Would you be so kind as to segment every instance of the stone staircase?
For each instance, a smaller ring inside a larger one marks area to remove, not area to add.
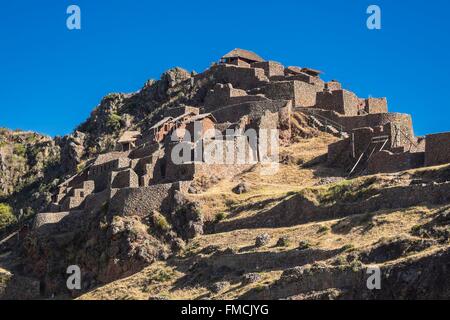
[[[72,210],[79,209],[82,205],[87,196],[93,192],[95,188],[95,182],[91,180],[83,181],[79,186],[73,188],[69,187],[65,188],[61,186],[59,193],[55,197],[54,202],[51,206],[51,212],[63,212]]]
[[[326,132],[343,139],[348,138],[349,134],[344,130],[343,126],[336,122],[312,110],[308,110],[304,108],[298,111],[305,113],[304,114],[308,117],[310,121],[310,125],[322,131]]]

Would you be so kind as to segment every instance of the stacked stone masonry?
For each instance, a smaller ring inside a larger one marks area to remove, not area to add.
[[[290,137],[291,113],[296,111],[336,127],[347,134],[339,141],[328,146],[328,164],[346,168],[357,168],[360,173],[394,172],[424,166],[438,165],[450,162],[450,132],[419,137],[415,136],[410,115],[388,112],[387,98],[360,98],[354,93],[343,88],[341,83],[335,80],[326,82],[320,78],[320,72],[310,68],[286,67],[275,61],[266,61],[254,53],[236,48],[206,71],[191,77],[194,82],[214,82],[206,89],[197,106],[178,105],[160,112],[161,118],[141,133],[131,130],[122,133],[122,137],[134,137],[130,150],[109,152],[88,161],[85,169],[61,184],[47,213],[38,214],[34,228],[60,224],[65,228],[72,223],[76,223],[85,215],[105,207],[114,214],[146,216],[154,210],[170,211],[175,191],[187,193],[192,180],[202,177],[220,179],[234,176],[269,158],[274,162],[275,147],[270,140],[264,141],[260,130],[276,131],[276,139]],[[222,153],[227,162],[221,163],[207,161]],[[263,155],[262,142],[269,144],[270,155]],[[247,134],[251,130],[257,133],[257,139],[253,142]],[[178,153],[183,162],[174,161],[173,154]],[[182,146],[182,152],[176,150]]]

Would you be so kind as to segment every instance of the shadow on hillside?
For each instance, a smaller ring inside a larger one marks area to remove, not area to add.
[[[208,286],[215,282],[223,281],[227,281],[233,284],[241,283],[243,274],[255,272],[266,272],[291,268],[329,259],[343,252],[343,249],[326,250],[320,249],[307,249],[303,250],[293,249],[292,250],[279,252],[256,252],[234,253],[227,253],[219,251],[209,256],[199,256],[197,255],[183,259],[177,259],[169,260],[167,263],[186,275],[177,280],[173,287],[173,291],[189,287],[204,286]]]
[[[335,176],[336,177],[346,177],[346,171],[341,168],[331,167],[327,165],[327,153],[314,158],[304,163],[299,165],[300,169],[307,169],[312,170],[314,177],[319,178],[326,178]]]
[[[228,216],[229,218],[233,218],[237,216],[243,212],[251,210],[262,210],[266,208],[268,206],[274,203],[281,201],[287,197],[284,195],[276,198],[271,198],[256,202],[252,203],[249,203],[241,205],[235,205],[231,206],[230,210],[232,211]],[[247,200],[247,201],[251,199],[252,198],[248,199]]]
[[[282,201],[271,208],[260,212],[252,216],[230,221],[226,220],[219,223],[214,228],[216,233],[228,232],[230,231],[244,229],[275,228],[288,227],[304,223],[308,223],[314,221],[321,221],[336,218],[325,214],[323,208],[316,206],[300,194],[296,194],[294,195],[288,195],[280,199]]]

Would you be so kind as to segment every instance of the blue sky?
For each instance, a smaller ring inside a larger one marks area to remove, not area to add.
[[[51,135],[61,135],[69,133],[87,117],[103,96],[111,92],[135,92],[150,78],[158,79],[161,73],[175,65],[190,70],[203,71],[223,54],[236,47],[252,50],[264,57],[288,65],[307,66],[325,71],[324,80],[337,79],[347,88],[362,96],[387,96],[390,111],[412,113],[416,134],[421,135],[450,130],[450,91],[447,85],[450,73],[449,51],[450,27],[448,19],[450,2],[446,0],[425,1],[421,0],[400,1],[376,0],[314,1],[294,0],[229,2],[210,0],[172,1],[114,0],[50,0],[32,1],[17,0],[0,3],[0,127],[18,128],[37,131]],[[377,32],[366,29],[366,8],[371,4],[380,5],[382,12],[382,29]],[[66,9],[71,3],[81,7],[82,30],[69,31],[66,27]]]

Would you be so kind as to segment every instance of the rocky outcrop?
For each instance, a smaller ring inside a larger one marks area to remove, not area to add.
[[[58,142],[61,148],[61,160],[62,168],[64,172],[76,172],[78,167],[82,161],[85,151],[84,145],[86,137],[85,134],[79,131],[75,131],[74,133],[64,137]]]

